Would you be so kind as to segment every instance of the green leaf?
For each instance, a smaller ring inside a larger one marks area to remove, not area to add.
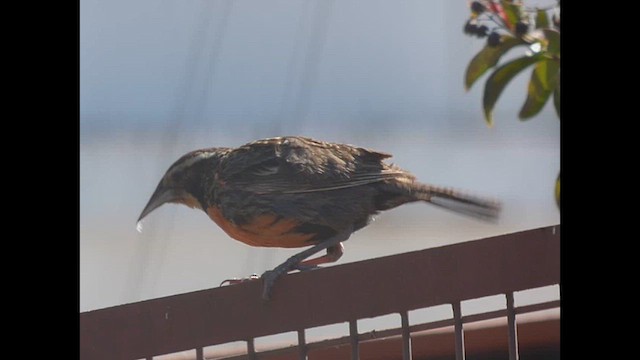
[[[560,112],[560,81],[559,78],[556,84],[556,87],[554,91],[554,106],[557,114],[559,118],[561,117]]]
[[[547,58],[537,63],[532,73],[531,79],[528,86],[528,96],[519,114],[520,119],[525,120],[530,118],[537,114],[543,107],[547,101],[551,93],[555,89],[559,76],[559,62]]]
[[[520,21],[521,15],[521,11],[520,6],[515,4],[511,1],[507,0],[502,0],[501,3],[507,18],[507,24],[511,30],[515,30],[515,24]]]
[[[546,52],[552,57],[560,59],[560,34],[557,30],[546,28],[541,30],[544,34],[547,41]]]
[[[492,115],[493,109],[501,93],[512,78],[527,67],[541,60],[542,56],[538,54],[533,56],[527,56],[521,57],[504,64],[494,71],[486,81],[483,98],[483,104],[485,119],[488,125],[493,126]]]
[[[536,15],[536,20],[535,18],[536,24],[536,28],[540,29],[543,28],[547,28],[549,27],[549,23],[548,16],[546,10],[538,9]]]
[[[490,68],[496,65],[501,57],[503,55],[512,48],[518,45],[524,45],[525,43],[520,39],[506,35],[501,37],[501,40],[498,46],[492,47],[487,45],[479,52],[476,55],[470,62],[466,70],[465,79],[465,89],[469,90],[476,80],[480,77]]]

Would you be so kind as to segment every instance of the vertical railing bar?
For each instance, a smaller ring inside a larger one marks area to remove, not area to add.
[[[251,360],[256,360],[257,357],[256,356],[254,340],[253,338],[249,338],[251,339],[247,340],[247,348],[248,358]]]
[[[305,329],[300,329],[302,330],[298,330],[298,339],[299,359],[302,360],[307,360],[307,349],[305,333]]]
[[[402,334],[403,360],[412,360],[411,339],[411,334],[409,328],[408,314],[407,311],[402,311],[400,314],[401,318]]]
[[[507,317],[508,325],[508,332],[509,354],[509,360],[519,360],[518,347],[517,333],[516,322],[516,313],[514,303],[514,297],[513,292],[508,292],[510,293],[506,293]]]
[[[455,354],[456,360],[464,360],[465,358],[464,338],[462,317],[461,310],[461,305],[459,301],[452,304],[454,319],[455,345]]]
[[[203,349],[203,347],[197,347],[196,350],[196,359],[199,360],[204,360]]]
[[[353,320],[349,321],[349,328],[351,348],[351,359],[354,360],[359,360],[359,342],[358,335],[359,337],[357,326],[357,320]]]

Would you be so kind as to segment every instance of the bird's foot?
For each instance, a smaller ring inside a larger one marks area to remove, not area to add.
[[[251,281],[259,279],[258,275],[254,273],[250,277],[242,278],[237,278],[227,279],[221,282],[220,287],[224,286],[225,284],[232,285],[233,285],[249,281]]]
[[[271,296],[271,289],[276,281],[283,273],[279,273],[275,270],[269,270],[263,273],[261,277],[264,281],[263,288],[262,299],[266,301],[270,300]]]
[[[262,298],[265,300],[270,300],[271,294],[271,290],[277,279],[290,271],[295,270],[299,266],[300,260],[295,256],[290,258],[286,261],[273,269],[274,270],[269,270],[263,273],[261,277],[264,280]]]

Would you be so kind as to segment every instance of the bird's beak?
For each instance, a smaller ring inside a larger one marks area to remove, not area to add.
[[[139,217],[138,222],[139,222],[150,213],[157,208],[166,203],[174,201],[179,197],[174,189],[165,187],[161,181],[158,185],[156,189],[145,207]]]

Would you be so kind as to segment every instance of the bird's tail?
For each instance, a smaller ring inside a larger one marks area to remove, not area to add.
[[[496,221],[499,216],[501,209],[501,203],[495,200],[470,195],[453,189],[433,186],[424,184],[414,183],[413,192],[417,199],[429,202],[434,205],[459,213],[485,220]]]

